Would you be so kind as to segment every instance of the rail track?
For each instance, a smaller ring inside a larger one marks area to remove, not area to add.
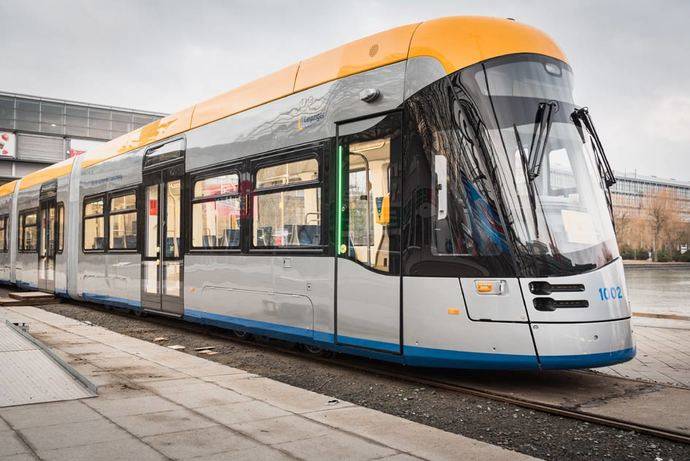
[[[651,436],[690,445],[690,432],[676,431],[661,427],[630,421],[620,418],[595,414],[579,408],[569,408],[565,406],[549,404],[532,399],[484,389],[479,385],[460,384],[452,380],[424,375],[423,369],[407,368],[402,366],[341,354],[320,355],[295,346],[295,344],[279,340],[256,338],[252,335],[238,335],[233,332],[214,327],[183,322],[174,318],[152,315],[144,315],[141,320],[143,321],[205,335],[221,340],[257,347],[322,363],[388,378],[487,399],[553,415]],[[133,315],[117,309],[108,309],[103,306],[71,301],[72,304],[77,304],[92,309],[107,310],[116,315]],[[604,376],[600,378],[639,383],[643,382],[617,377]],[[589,371],[566,371],[565,373],[595,375],[600,375]]]

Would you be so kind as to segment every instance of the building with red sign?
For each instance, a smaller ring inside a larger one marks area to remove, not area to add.
[[[166,114],[131,109],[3,92],[0,92],[0,184],[23,176],[69,157],[82,153],[101,143],[108,141],[160,118]]]

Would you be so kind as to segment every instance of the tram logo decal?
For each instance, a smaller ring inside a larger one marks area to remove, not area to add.
[[[316,114],[304,116],[300,115],[297,121],[297,130],[300,131],[313,125],[324,119],[325,117],[324,113],[316,113]]]

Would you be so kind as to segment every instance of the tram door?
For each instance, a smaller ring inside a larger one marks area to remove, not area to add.
[[[142,259],[142,305],[144,309],[174,315],[182,315],[184,310],[183,297],[183,257],[184,251],[183,230],[183,187],[184,163],[154,172],[147,172],[144,176],[144,245]]]
[[[38,260],[38,290],[54,293],[55,285],[55,264],[57,248],[57,231],[58,227],[57,218],[57,205],[55,197],[51,198],[40,200],[38,217],[39,221]]]
[[[402,311],[401,307],[400,208],[401,184],[400,164],[402,144],[400,112],[395,112],[384,116],[338,125],[338,142],[336,156],[336,289],[336,343],[343,345],[361,347],[395,353],[402,353],[401,332]]]

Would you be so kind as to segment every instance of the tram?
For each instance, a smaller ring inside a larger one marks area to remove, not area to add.
[[[21,287],[140,312],[147,312],[300,343],[312,351],[331,350],[416,366],[482,369],[559,369],[606,366],[635,357],[626,287],[612,222],[609,187],[615,180],[589,113],[573,101],[573,72],[560,48],[543,32],[511,20],[480,17],[448,17],[395,28],[328,51],[150,124],[89,151],[0,187],[0,280]]]

